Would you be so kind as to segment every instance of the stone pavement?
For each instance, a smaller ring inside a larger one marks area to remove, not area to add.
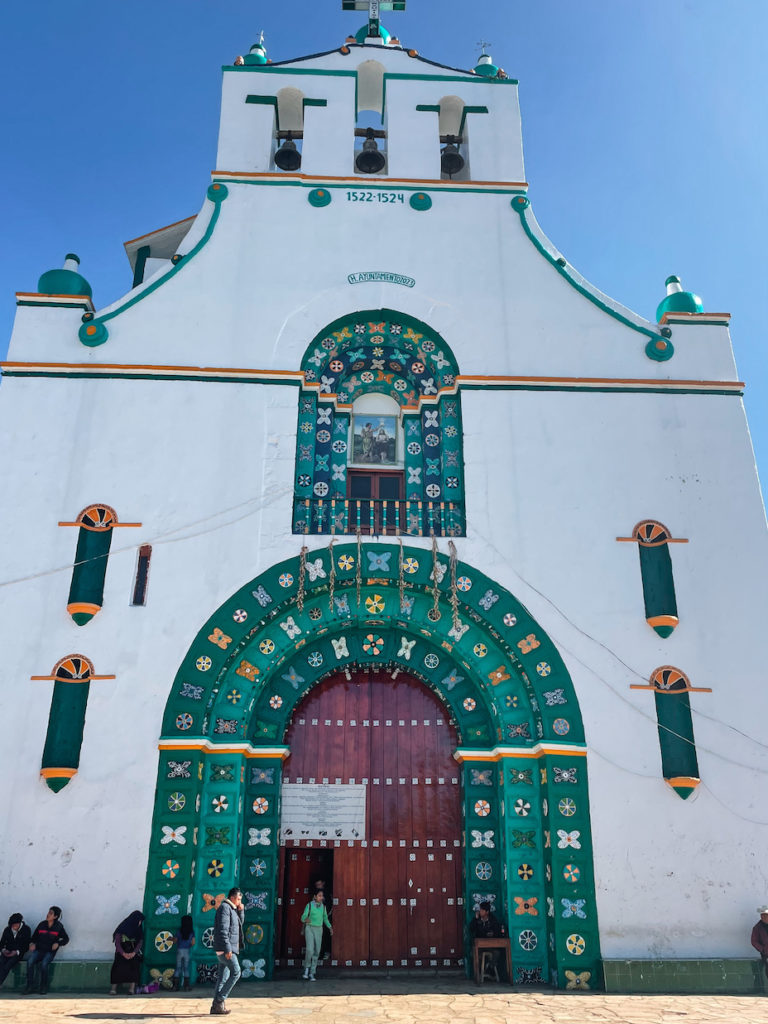
[[[611,995],[602,993],[554,993],[542,990],[523,990],[494,985],[478,987],[464,981],[351,979],[320,981],[313,985],[293,980],[260,985],[240,984],[230,1000],[229,1024],[386,1024],[768,1024],[768,996],[745,996]],[[4,1024],[80,1024],[117,1021],[178,1022],[209,1019],[210,996],[194,988],[190,994],[160,993],[150,996],[69,995],[25,996],[0,991],[0,1021]]]

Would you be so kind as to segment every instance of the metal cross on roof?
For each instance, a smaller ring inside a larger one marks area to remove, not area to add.
[[[385,11],[405,11],[406,5],[406,0],[342,0],[342,11],[368,11],[368,36],[380,36],[380,12]]]
[[[481,48],[481,56],[486,55],[486,48],[492,44],[488,41],[484,40],[480,40],[475,44]]]

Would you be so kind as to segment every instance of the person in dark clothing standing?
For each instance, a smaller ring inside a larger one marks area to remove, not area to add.
[[[238,956],[239,951],[244,944],[243,927],[244,914],[241,889],[233,887],[217,909],[214,924],[214,940],[213,945],[218,961],[217,982],[210,1014],[230,1014],[230,1010],[226,1008],[226,1001],[241,974]]]
[[[112,936],[115,947],[115,956],[111,970],[110,980],[111,984],[110,994],[117,994],[117,984],[127,983],[129,994],[134,994],[136,986],[140,980],[141,960],[141,945],[143,938],[143,929],[144,915],[137,909],[119,923]]]
[[[761,957],[767,978],[768,976],[768,904],[758,908],[760,919],[755,925],[752,930],[751,937],[751,944],[757,950]]]
[[[16,913],[11,915],[0,939],[0,984],[1,986],[8,974],[24,957],[28,951],[31,934],[29,926],[25,925],[22,913]]]
[[[49,967],[58,950],[69,942],[69,937],[61,921],[61,909],[56,906],[51,906],[45,920],[38,924],[31,937],[30,951],[27,960],[27,983],[24,994],[33,993],[39,964],[39,992],[44,995],[48,989],[48,981]]]

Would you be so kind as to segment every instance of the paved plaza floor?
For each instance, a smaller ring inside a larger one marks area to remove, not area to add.
[[[412,1024],[768,1024],[768,996],[743,996],[615,995],[600,993],[556,993],[516,989],[495,985],[475,986],[464,981],[418,980],[321,980],[312,985],[295,980],[258,985],[246,984],[237,987],[228,1003],[230,1024]],[[69,995],[26,996],[0,991],[0,1021],[4,1024],[85,1024],[89,1022],[140,1021],[184,1024],[209,1017],[210,990],[193,989],[189,994],[161,993],[149,996]]]

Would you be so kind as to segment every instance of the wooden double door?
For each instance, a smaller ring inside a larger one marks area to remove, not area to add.
[[[334,934],[326,962],[337,968],[456,968],[463,956],[462,805],[460,768],[452,757],[457,738],[438,699],[415,678],[370,670],[332,677],[314,689],[295,711],[287,739],[291,752],[285,766],[284,782],[305,785],[365,784],[365,834],[360,839],[288,839],[281,849],[282,904],[278,922],[278,946],[282,965],[300,961],[303,946],[299,918],[320,877],[331,891]]]

